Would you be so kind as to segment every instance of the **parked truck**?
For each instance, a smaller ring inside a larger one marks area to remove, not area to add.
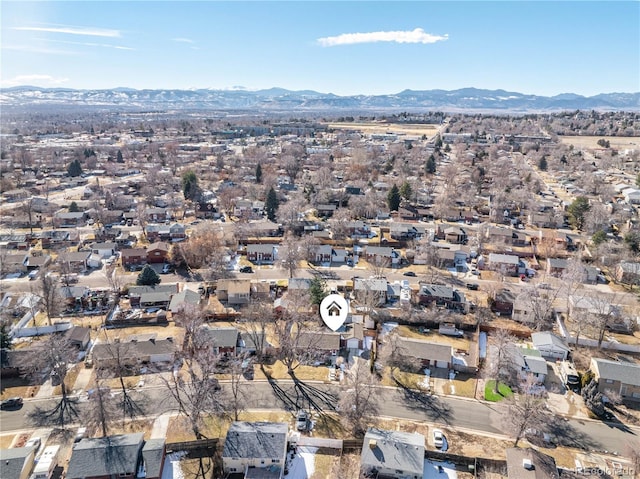
[[[568,388],[572,390],[579,389],[580,385],[580,376],[571,362],[567,361],[562,361],[559,366],[560,375],[563,382]]]
[[[30,479],[50,479],[54,470],[57,466],[59,445],[52,445],[46,447],[37,461]]]

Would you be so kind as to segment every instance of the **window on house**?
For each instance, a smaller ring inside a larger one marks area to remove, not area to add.
[[[272,459],[272,463],[278,463],[281,461],[278,459]]]

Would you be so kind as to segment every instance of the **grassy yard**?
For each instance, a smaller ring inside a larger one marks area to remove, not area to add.
[[[495,380],[490,380],[486,382],[484,394],[485,400],[495,402],[501,401],[505,398],[512,397],[513,393],[509,386],[502,383],[498,383],[498,394],[495,394],[494,390],[495,384]]]
[[[324,365],[320,366],[311,366],[301,365],[295,368],[295,374],[297,378],[303,381],[306,380],[313,380],[328,381],[328,367]],[[264,365],[265,372],[271,377],[275,379],[291,379],[286,366],[281,361],[277,361],[271,365]],[[255,379],[267,379],[260,366],[254,367]]]

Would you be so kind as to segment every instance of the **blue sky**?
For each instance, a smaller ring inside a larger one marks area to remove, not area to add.
[[[126,87],[141,89],[176,88],[257,89],[279,87],[295,90],[308,89],[341,95],[397,93],[405,89],[421,90],[475,87],[551,95],[567,92],[589,95],[600,93],[640,91],[640,2],[476,1],[392,1],[324,2],[210,1],[181,2],[159,1],[60,1],[38,2],[3,0],[1,4],[0,77],[3,86],[29,85],[91,89]]]

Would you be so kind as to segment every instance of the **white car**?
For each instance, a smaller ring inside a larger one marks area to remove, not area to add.
[[[437,449],[441,449],[443,447],[444,441],[444,436],[441,430],[437,429],[434,429],[433,432],[434,445]]]

